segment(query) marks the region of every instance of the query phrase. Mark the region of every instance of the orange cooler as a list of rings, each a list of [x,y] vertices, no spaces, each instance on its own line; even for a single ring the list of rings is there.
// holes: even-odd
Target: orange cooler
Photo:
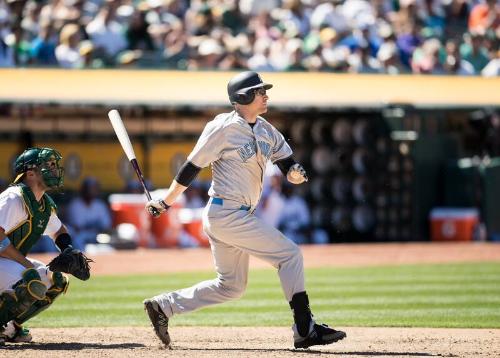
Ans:
[[[209,241],[207,236],[203,230],[202,215],[204,208],[198,208],[194,209],[188,208],[179,210],[179,221],[183,224],[184,230],[194,238],[200,246],[206,247],[210,246]]]
[[[473,208],[436,208],[431,211],[430,217],[431,227],[431,237],[433,241],[471,241],[474,235],[474,231],[479,222],[479,213],[477,209]]]
[[[151,246],[151,227],[150,214],[145,209],[146,198],[145,195],[139,194],[113,194],[109,196],[109,200],[113,221],[113,227],[115,227],[119,224],[125,223],[129,223],[134,225],[138,231],[139,237],[138,246],[145,247]]]
[[[178,219],[179,214],[179,210],[182,210],[180,203],[175,203],[167,212],[163,214],[156,218],[151,218],[152,221],[151,230],[155,241],[156,247],[165,248],[174,247],[178,245],[178,238],[182,229],[182,225]]]

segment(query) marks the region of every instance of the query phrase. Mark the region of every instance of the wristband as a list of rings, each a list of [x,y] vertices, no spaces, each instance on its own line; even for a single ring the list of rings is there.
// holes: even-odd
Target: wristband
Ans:
[[[55,241],[56,246],[58,247],[61,252],[65,249],[70,246],[72,246],[72,241],[71,236],[67,233],[63,233],[59,235],[58,235]]]
[[[9,238],[7,237],[3,238],[5,239],[0,240],[0,252],[5,250],[11,243]]]

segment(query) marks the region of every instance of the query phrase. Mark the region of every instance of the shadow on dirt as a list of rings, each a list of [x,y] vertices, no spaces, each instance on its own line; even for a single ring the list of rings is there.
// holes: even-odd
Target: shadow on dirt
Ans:
[[[143,348],[146,347],[145,345],[136,343],[105,344],[93,343],[84,343],[64,342],[62,343],[42,343],[20,344],[8,344],[2,347],[1,350],[8,351],[25,351],[29,350],[52,351],[61,350],[70,351],[74,351],[88,349],[97,349],[102,350]]]
[[[175,346],[171,348],[175,351],[207,351],[222,352],[226,351],[237,352],[239,351],[244,352],[254,352],[258,353],[271,352],[289,352],[295,354],[316,354],[338,356],[355,356],[366,357],[387,356],[410,357],[446,357],[452,358],[454,357],[459,357],[455,355],[446,355],[418,352],[341,352],[335,352],[320,350],[308,349],[304,350],[300,349],[281,349],[237,348],[198,348],[176,347]]]

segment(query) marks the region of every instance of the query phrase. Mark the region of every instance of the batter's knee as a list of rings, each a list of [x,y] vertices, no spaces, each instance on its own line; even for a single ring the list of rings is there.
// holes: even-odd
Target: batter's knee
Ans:
[[[303,265],[303,256],[299,246],[293,242],[291,241],[290,240],[289,254],[287,258],[284,260],[287,262],[293,262],[294,265]]]
[[[242,297],[246,289],[246,282],[237,282],[233,280],[229,281],[225,281],[219,279],[218,286],[222,294],[228,299],[238,299]]]

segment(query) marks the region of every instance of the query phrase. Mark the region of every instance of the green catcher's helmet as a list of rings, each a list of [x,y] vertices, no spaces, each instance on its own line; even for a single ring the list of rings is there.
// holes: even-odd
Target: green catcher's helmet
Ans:
[[[62,158],[61,154],[56,150],[49,148],[29,148],[22,153],[15,161],[14,168],[15,166],[15,172],[17,176],[13,183],[17,183],[22,177],[27,170],[39,168],[44,182],[49,188],[57,188],[63,186],[64,172],[64,168],[59,165],[59,163]]]

